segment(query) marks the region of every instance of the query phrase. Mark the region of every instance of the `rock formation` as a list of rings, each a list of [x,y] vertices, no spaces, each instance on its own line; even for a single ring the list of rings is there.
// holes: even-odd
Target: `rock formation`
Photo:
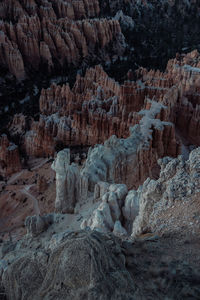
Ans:
[[[35,237],[39,235],[43,232],[47,230],[49,226],[50,226],[54,223],[59,221],[59,215],[57,215],[53,213],[47,215],[41,216],[40,215],[28,216],[25,221],[25,226],[27,231],[27,235],[31,237]]]
[[[95,229],[105,231],[105,232],[112,231],[117,235],[127,235],[126,231],[121,225],[122,217],[121,213],[121,209],[128,191],[127,186],[123,184],[113,184],[109,185],[108,183],[98,182],[95,187],[94,201],[100,201],[100,203],[93,213],[89,220],[83,220],[81,226],[82,228],[89,227],[92,229]]]
[[[0,13],[6,21],[2,20],[0,24],[1,36],[0,63],[6,67],[19,80],[23,80],[29,70],[36,71],[43,68],[47,70],[50,74],[52,70],[61,69],[65,69],[70,66],[77,66],[81,63],[82,67],[89,60],[93,61],[113,59],[111,55],[109,59],[108,48],[112,47],[113,53],[120,56],[123,53],[125,46],[124,38],[117,20],[99,19],[94,18],[99,12],[98,1],[70,1],[59,1],[55,5],[53,1],[42,1],[22,4],[17,1],[5,1],[1,2]],[[13,11],[12,5],[18,6],[17,12]],[[8,24],[8,18],[10,18],[10,22]]]
[[[200,67],[200,56],[197,50],[194,51],[185,55],[176,55],[178,57],[169,61],[165,73],[152,71],[148,72],[146,70],[142,69],[138,71],[138,75],[150,89],[163,89],[165,94],[161,97],[159,97],[161,102],[168,107],[169,112],[168,119],[174,123],[176,127],[187,140],[189,143],[193,144],[200,145],[199,136],[199,106],[200,102],[199,93]]]
[[[36,236],[43,232],[43,231],[47,230],[48,226],[48,225],[53,223],[53,218],[51,215],[47,217],[42,217],[39,215],[35,216],[28,216],[25,221],[25,226],[27,230],[27,234],[31,235],[32,236]]]
[[[0,272],[1,292],[11,300],[32,299],[38,300],[43,299],[73,299],[77,300],[92,299],[117,299],[121,300],[146,299],[151,295],[158,299],[168,296],[172,299],[177,299],[177,294],[183,299],[187,299],[188,295],[195,299],[199,297],[199,260],[195,260],[195,255],[198,255],[198,250],[195,246],[198,240],[190,240],[190,252],[187,251],[188,239],[184,239],[182,244],[175,238],[151,236],[133,241],[120,239],[109,233],[102,233],[88,230],[57,233],[53,235],[48,231],[31,240],[27,235],[22,241],[16,243],[8,242],[0,246]],[[188,255],[191,259],[189,264]],[[151,261],[151,267],[148,266]]]
[[[47,299],[104,300],[163,299],[200,299],[199,265],[200,215],[199,197],[200,193],[200,127],[200,89],[199,18],[200,6],[197,0],[157,0],[1,0],[0,5],[0,135],[6,132],[0,138],[0,295],[12,300]],[[25,169],[21,171],[20,154]],[[169,58],[176,57],[169,60],[164,71],[164,66]],[[182,53],[196,49],[186,55]],[[19,173],[9,178],[15,171]]]
[[[65,146],[74,145],[93,145],[103,142],[114,134],[118,137],[128,138],[129,134],[129,127],[139,123],[141,116],[136,113],[143,109],[149,109],[148,97],[166,106],[157,117],[164,121],[175,123],[175,128],[184,136],[189,144],[194,144],[199,145],[199,102],[198,89],[199,75],[198,68],[199,54],[195,51],[187,55],[183,56],[178,60],[177,59],[169,61],[166,72],[154,71],[147,71],[141,67],[136,73],[137,81],[127,81],[121,85],[107,76],[100,65],[86,71],[85,77],[78,76],[73,88],[71,90],[68,84],[61,86],[53,84],[50,88],[42,91],[40,99],[40,111],[41,113],[39,121],[31,121],[29,126],[30,130],[25,133],[23,147],[28,155],[39,156],[53,155],[57,144],[61,143]],[[152,143],[159,143],[159,138],[156,132]],[[190,66],[185,64],[185,62],[190,63]],[[14,127],[11,126],[11,133]]]
[[[16,22],[22,15],[29,16],[33,16],[38,15],[42,17],[57,18],[55,17],[62,18],[68,18],[72,20],[77,20],[90,17],[97,17],[99,14],[99,4],[97,0],[93,1],[89,0],[82,0],[78,1],[74,0],[63,1],[59,0],[55,2],[51,0],[46,1],[42,0],[37,1],[33,0],[24,1],[12,0],[2,1],[0,8],[0,15],[2,19],[4,19]]]
[[[70,150],[68,149],[64,149],[64,150],[58,153],[56,159],[52,165],[53,170],[56,172],[56,196],[55,207],[58,211],[68,213],[73,213],[75,205],[79,200],[80,196],[80,173],[78,167],[75,163],[70,164]]]
[[[130,275],[125,266],[125,258],[118,242],[112,235],[103,235],[97,232],[85,231],[71,232],[64,236],[61,244],[51,250],[48,254],[43,251],[39,250],[36,256],[30,250],[12,263],[3,274],[3,284],[10,300],[33,299],[49,299],[53,297],[57,299],[87,299],[99,299],[103,296],[103,299],[134,299],[136,288],[134,283]]]
[[[5,134],[3,134],[0,138],[0,175],[5,176],[11,175],[12,174],[21,170],[22,166],[21,165],[19,152],[18,147],[14,144],[10,142]]]
[[[59,152],[55,161],[52,166],[56,173],[57,194],[56,203],[56,207],[61,211],[66,208],[67,212],[71,211],[77,201],[87,200],[90,192],[98,193],[94,186],[100,181],[112,183],[124,183],[130,188],[136,187],[144,181],[146,177],[152,175],[152,170],[156,163],[158,157],[162,157],[168,155],[175,156],[179,155],[180,147],[176,141],[173,124],[154,118],[165,108],[160,103],[148,100],[149,109],[140,112],[139,114],[143,116],[140,121],[139,124],[130,129],[130,136],[126,139],[119,139],[114,135],[109,138],[103,145],[99,145],[89,150],[87,159],[83,167],[80,172],[76,164],[69,165],[70,161],[70,153],[68,149]],[[153,135],[156,135],[156,142],[153,141]],[[107,209],[105,204],[103,208]]]
[[[100,201],[98,206],[93,212],[90,218],[82,222],[82,228],[88,227],[106,232],[112,231],[117,235],[130,235],[136,237],[147,232],[171,232],[181,230],[183,224],[179,220],[179,215],[175,221],[170,214],[165,213],[172,208],[177,207],[180,215],[180,206],[183,206],[183,203],[187,203],[190,208],[194,205],[195,197],[198,199],[200,191],[199,186],[200,177],[199,174],[199,168],[200,148],[197,148],[190,153],[188,161],[182,156],[175,158],[166,157],[158,161],[161,167],[161,172],[158,180],[152,180],[149,178],[136,190],[127,190],[126,185],[109,184],[105,182],[99,182],[95,187],[95,194],[94,192],[95,201]],[[198,224],[191,223],[195,229]],[[191,215],[191,221],[194,221],[194,215]],[[191,209],[195,213],[196,209],[195,206]]]
[[[86,176],[89,181],[87,190],[94,191],[94,185],[99,181],[103,181],[113,183],[126,183],[129,189],[143,182],[148,173],[150,175],[153,167],[156,162],[157,158],[165,156],[170,152],[169,156],[176,156],[180,150],[179,146],[175,139],[174,126],[170,123],[155,118],[164,107],[159,103],[149,100],[148,102],[150,106],[149,109],[140,112],[139,114],[143,116],[138,125],[136,125],[130,129],[130,136],[126,139],[119,139],[115,136],[111,136],[103,145],[98,145],[89,151],[85,166],[81,172],[82,176]],[[155,142],[152,138],[156,135]]]
[[[184,200],[189,201],[194,199],[195,194],[198,195],[200,191],[199,186],[200,177],[199,174],[199,169],[200,147],[191,152],[187,161],[184,160],[183,156],[173,159],[167,157],[159,160],[161,167],[161,171],[159,179],[157,181],[148,179],[144,182],[143,186],[133,195],[138,199],[133,200],[139,202],[139,213],[133,222],[132,235],[134,236],[146,231],[161,231],[164,224],[159,221],[159,215],[164,212],[167,208],[171,207],[178,202],[183,204]]]

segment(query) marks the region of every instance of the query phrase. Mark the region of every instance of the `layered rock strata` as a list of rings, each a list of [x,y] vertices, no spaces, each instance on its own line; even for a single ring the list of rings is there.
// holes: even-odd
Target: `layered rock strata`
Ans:
[[[52,0],[46,0],[48,1],[41,0],[37,1],[33,0],[24,1],[14,0],[10,0],[6,1],[2,1],[0,7],[0,18],[4,19],[16,22],[22,15],[29,16],[33,16],[38,15],[42,17],[46,16],[50,18],[68,18],[72,20],[77,20],[90,17],[98,17],[99,13],[99,4],[97,0],[93,1],[89,0],[78,0],[80,1],[72,0],[59,0],[55,2]]]
[[[195,211],[198,212],[198,199],[200,191],[199,186],[200,177],[199,172],[199,165],[200,147],[190,153],[188,161],[182,155],[175,159],[168,157],[163,158],[158,161],[161,167],[161,172],[158,180],[152,180],[149,178],[136,190],[128,190],[126,185],[118,184],[110,184],[106,182],[98,182],[95,187],[94,200],[99,202],[98,206],[93,212],[90,218],[82,221],[81,228],[88,227],[106,232],[111,231],[116,235],[121,236],[125,236],[130,235],[134,238],[144,233],[151,232],[160,232],[158,233],[178,231],[181,230],[183,224],[180,215],[183,202],[188,206],[193,213],[188,213],[191,222],[186,226],[193,224],[196,231],[199,224],[195,225]],[[174,220],[169,212],[175,206],[177,210],[177,220]],[[168,226],[164,223],[169,223]]]
[[[149,109],[140,111],[139,113],[142,117],[139,123],[130,129],[130,136],[125,139],[119,139],[115,136],[111,136],[103,145],[98,145],[89,151],[85,166],[82,171],[82,176],[88,177],[88,190],[93,191],[94,189],[94,185],[99,181],[107,181],[111,183],[126,183],[129,189],[143,182],[148,173],[150,175],[158,157],[162,157],[167,155],[168,152],[170,156],[176,156],[180,151],[180,147],[176,140],[175,135],[174,127],[172,123],[166,122],[156,118],[164,108],[160,103],[148,100]]]
[[[162,212],[175,205],[176,202],[183,203],[185,200],[193,202],[196,194],[197,198],[200,191],[199,187],[200,177],[199,173],[200,171],[199,163],[200,153],[200,147],[191,152],[187,161],[181,156],[175,159],[172,159],[167,157],[159,160],[161,167],[161,172],[158,181],[147,179],[144,183],[142,187],[134,194],[139,204],[139,213],[133,223],[132,233],[133,237],[146,231],[162,231],[164,224],[158,220]],[[175,230],[179,230],[180,223]]]

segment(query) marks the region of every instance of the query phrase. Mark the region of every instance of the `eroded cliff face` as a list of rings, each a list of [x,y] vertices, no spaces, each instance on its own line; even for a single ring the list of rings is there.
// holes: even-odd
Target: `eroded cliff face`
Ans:
[[[136,190],[129,190],[125,184],[119,184],[100,181],[96,184],[94,192],[94,201],[98,203],[97,207],[93,211],[91,215],[88,219],[84,219],[81,225],[82,228],[89,227],[93,230],[96,228],[104,232],[112,231],[114,234],[122,237],[131,235],[134,238],[142,234],[149,232],[155,232],[158,234],[173,234],[177,232],[187,231],[193,234],[198,234],[199,228],[199,222],[195,216],[199,214],[199,204],[198,200],[199,194],[199,165],[200,147],[190,153],[188,160],[185,160],[183,156],[174,159],[166,157],[158,161],[161,167],[161,171],[158,180],[152,180],[149,178]],[[185,223],[185,228],[182,227]]]
[[[180,153],[181,149],[180,144],[176,141],[175,134],[175,130],[173,124],[156,118],[165,107],[161,104],[150,100],[148,102],[149,109],[140,111],[141,119],[139,123],[130,129],[130,136],[125,139],[120,139],[113,135],[101,145],[97,145],[89,150],[87,160],[80,171],[76,164],[70,164],[70,150],[66,149],[58,153],[55,161],[52,166],[56,173],[56,178],[57,194],[55,206],[58,211],[63,212],[66,210],[71,213],[77,204],[87,202],[90,194],[95,192],[95,185],[101,182],[107,182],[110,184],[126,184],[129,189],[139,186],[149,176],[154,177],[153,170],[156,165],[158,157],[162,157],[168,155],[176,157]]]
[[[199,129],[200,125],[200,56],[197,50],[184,54],[177,54],[168,63],[165,72],[163,67],[168,59],[178,51],[182,53],[199,47],[199,17],[200,7],[198,1],[178,0],[116,0],[2,0],[0,4],[0,117],[6,114],[0,134],[9,131],[8,137],[18,145],[12,144],[4,134],[0,138],[0,233],[5,241],[11,235],[15,241],[0,242],[0,295],[4,289],[9,299],[69,299],[142,299],[185,298],[199,298],[199,288],[193,285],[199,284],[199,276],[195,276],[194,271],[199,265],[199,245],[196,240],[200,238],[199,177],[200,150],[194,148],[200,145]],[[170,266],[178,259],[184,261],[183,274]],[[158,268],[158,260],[162,262],[158,279],[152,267]],[[190,273],[185,267],[185,259],[193,262]],[[23,171],[19,154],[23,155]],[[8,125],[4,125],[6,120],[12,120]],[[161,70],[149,70],[153,66]],[[13,117],[15,107],[18,113]]]
[[[59,1],[55,3],[50,1],[29,2],[21,3],[17,1],[2,1],[0,9],[0,13],[3,19],[0,24],[1,37],[0,60],[1,64],[9,69],[10,73],[14,75],[19,80],[23,80],[29,72],[41,70],[51,73],[51,71],[66,69],[72,66],[82,66],[86,65],[88,61],[109,61],[113,55],[122,55],[125,48],[125,41],[118,21],[105,19],[104,18],[98,19],[93,17],[98,17],[99,13],[98,1]]]
[[[57,18],[62,18],[66,17],[72,20],[77,20],[90,17],[98,17],[100,11],[99,4],[97,0],[92,1],[84,0],[77,1],[73,0],[66,1],[60,0],[56,1],[50,0],[46,1],[42,0],[37,1],[33,0],[22,1],[14,0],[10,0],[6,1],[2,1],[0,8],[0,14],[1,18],[7,20],[16,22],[22,15],[29,16],[39,15],[40,16],[45,16],[54,18],[59,17]]]
[[[152,71],[148,72],[144,69],[138,71],[142,77],[142,78],[150,88],[165,89],[164,95],[159,99],[163,104],[168,106],[169,115],[168,116],[170,120],[174,123],[176,127],[186,139],[188,143],[200,145],[199,132],[199,106],[200,102],[199,93],[200,69],[200,56],[197,49],[186,55],[179,55],[178,53],[176,58],[169,61],[165,73]]]
[[[164,73],[159,71],[150,70],[149,72],[143,68],[138,69],[135,75],[136,81],[126,81],[121,85],[105,73],[101,66],[97,66],[87,70],[84,77],[78,75],[72,90],[68,84],[61,86],[53,84],[47,89],[42,90],[40,98],[40,116],[39,121],[29,121],[29,126],[30,130],[26,131],[22,144],[25,150],[28,155],[42,156],[53,155],[58,144],[62,144],[63,147],[71,145],[94,145],[98,143],[102,143],[112,135],[125,138],[129,137],[129,127],[139,123],[143,115],[136,113],[143,109],[149,109],[151,105],[148,101],[149,98],[166,106],[156,117],[162,121],[171,122],[175,125],[177,136],[181,135],[185,138],[187,144],[191,144],[200,145],[199,134],[199,80],[200,70],[199,65],[200,57],[198,51],[194,51],[186,55],[179,56],[175,60],[170,60]],[[159,148],[160,139],[158,133],[154,132],[152,141],[153,147]],[[16,132],[15,128],[20,126],[11,125],[11,132]],[[171,149],[168,144],[169,155],[176,155]]]

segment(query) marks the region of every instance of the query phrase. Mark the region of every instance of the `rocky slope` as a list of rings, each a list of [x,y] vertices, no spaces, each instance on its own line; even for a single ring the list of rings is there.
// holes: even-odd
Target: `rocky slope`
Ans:
[[[1,244],[0,250],[1,263],[0,267],[1,289],[2,295],[7,295],[9,299],[49,299],[72,299],[106,299],[143,299],[152,298],[161,299],[167,296],[171,299],[177,299],[177,294],[180,299],[198,299],[200,294],[199,285],[199,273],[198,246],[199,238],[190,236],[181,235],[165,236],[161,237],[153,235],[142,236],[134,240],[123,240],[111,234],[88,230],[60,232],[59,226],[60,222],[58,217],[46,231],[33,237],[29,234],[17,243],[9,242]]]

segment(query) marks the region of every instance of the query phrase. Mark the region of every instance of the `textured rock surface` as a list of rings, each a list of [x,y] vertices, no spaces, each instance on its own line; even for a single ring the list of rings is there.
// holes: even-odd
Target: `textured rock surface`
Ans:
[[[152,71],[149,72],[143,69],[139,70],[140,75],[142,75],[141,79],[146,82],[150,89],[153,88],[161,90],[160,100],[165,105],[167,105],[169,113],[168,116],[188,142],[192,144],[200,145],[199,136],[199,106],[200,102],[199,93],[200,67],[200,56],[197,50],[194,51],[185,55],[176,55],[178,57],[169,61],[165,73]]]
[[[85,299],[134,299],[135,285],[129,273],[125,267],[125,258],[118,242],[113,236],[107,235],[103,235],[97,232],[84,231],[68,233],[59,245],[51,251],[48,255],[41,251],[38,251],[36,256],[31,250],[20,258],[15,260],[9,268],[4,272],[3,281],[9,300],[36,299]]]
[[[166,72],[154,71],[148,71],[142,68],[137,71],[137,81],[128,81],[121,85],[109,78],[100,66],[87,70],[85,77],[78,76],[73,88],[71,90],[68,85],[58,86],[54,84],[47,90],[42,90],[40,101],[40,110],[41,112],[40,121],[30,123],[31,130],[26,133],[25,138],[25,149],[28,154],[33,155],[41,156],[54,153],[56,144],[61,141],[65,145],[71,144],[78,145],[76,144],[92,145],[103,142],[114,134],[118,137],[128,137],[129,133],[129,127],[139,123],[141,116],[135,114],[143,108],[149,109],[149,105],[146,98],[150,97],[166,106],[157,117],[164,121],[171,121],[180,132],[186,139],[187,143],[199,145],[199,86],[199,55],[197,51],[190,53],[169,61]],[[159,147],[159,138],[156,132],[153,143]],[[173,152],[174,139],[171,147],[169,144],[169,152]],[[166,153],[168,156],[172,153]]]
[[[123,53],[125,46],[124,38],[117,20],[98,19],[93,18],[99,14],[99,10],[98,1],[59,1],[55,3],[52,1],[32,1],[32,3],[21,3],[17,1],[5,1],[1,2],[0,12],[3,19],[0,25],[1,35],[0,63],[9,69],[10,73],[16,76],[18,80],[24,79],[28,71],[33,70],[37,71],[42,68],[49,72],[56,69],[65,68],[70,65],[77,66],[80,62],[83,67],[88,60],[109,60],[109,54],[113,51],[113,54],[120,55]],[[16,12],[12,7],[12,5],[17,6]],[[112,51],[108,52],[109,51],[111,46]]]
[[[136,190],[131,190],[128,192],[126,185],[114,184],[108,185],[108,183],[99,182],[95,187],[94,198],[95,201],[100,201],[98,205],[94,210],[90,218],[83,220],[81,228],[89,227],[92,229],[99,229],[105,232],[113,231],[113,233],[120,236],[130,234],[133,238],[147,232],[167,233],[179,232],[184,228],[183,225],[190,228],[193,234],[197,232],[199,227],[198,217],[200,212],[198,199],[200,194],[199,183],[200,178],[199,171],[200,148],[197,148],[190,153],[188,161],[182,156],[175,158],[166,157],[158,161],[161,168],[160,176],[158,180],[152,180],[149,178]],[[175,217],[172,210],[175,210],[177,214]]]
[[[11,175],[13,173],[20,171],[22,167],[21,165],[19,151],[17,146],[9,141],[6,135],[5,134],[1,136],[0,137],[0,175],[5,176]]]
[[[70,150],[68,149],[64,149],[64,150],[58,153],[56,159],[52,165],[52,169],[56,172],[56,196],[55,207],[57,211],[72,213],[76,204],[80,199],[80,173],[78,167],[75,163],[70,164]]]
[[[199,166],[200,152],[195,147],[200,145],[200,87],[200,56],[197,50],[187,54],[180,54],[169,61],[165,72],[163,67],[168,58],[195,48],[200,49],[199,38],[199,18],[200,6],[198,1],[138,0],[1,0],[0,5],[0,127],[1,134],[9,131],[9,139],[15,142],[19,148],[8,141],[5,135],[0,138],[0,175],[9,177],[0,179],[0,227],[23,234],[25,230],[22,223],[27,215],[38,214],[27,218],[25,224],[28,234],[21,241],[13,242],[10,233],[1,233],[4,240],[10,236],[10,242],[0,244],[0,292],[6,290],[9,299],[165,299],[200,299],[199,261],[200,211]],[[42,216],[52,210],[55,197],[55,177],[49,168],[55,153],[67,147],[71,149],[72,156],[67,150],[59,152],[53,164],[57,181],[56,210],[69,213],[62,215],[57,225],[52,215]],[[23,157],[23,166],[27,168],[9,178],[10,173],[20,170],[19,152]],[[87,161],[82,155],[89,147],[102,143],[89,150]],[[24,112],[15,116],[8,129],[7,124],[12,118],[14,111]],[[85,231],[76,232],[81,223]],[[153,65],[163,71],[150,70]],[[36,159],[31,156],[44,157],[49,159]],[[97,231],[91,232],[89,227]],[[147,66],[136,70],[140,66]]]
[[[141,237],[133,242],[129,240],[123,241],[110,234],[103,234],[95,231],[62,232],[51,237],[50,232],[43,233],[38,237],[33,239],[25,238],[17,243],[2,246],[8,250],[0,261],[0,272],[4,280],[0,280],[2,286],[1,291],[6,293],[9,299],[13,300],[30,299],[75,299],[79,300],[90,299],[117,299],[121,300],[154,298],[161,299],[167,296],[171,299],[177,299],[177,294],[183,299],[191,298],[198,299],[200,294],[199,285],[199,261],[198,257],[199,249],[197,245],[199,238],[186,237],[174,234],[166,237],[151,236]]]
[[[97,208],[93,212],[92,216],[87,220],[83,220],[81,226],[82,228],[89,227],[92,229],[99,229],[106,232],[110,231],[114,231],[118,235],[125,235],[126,231],[121,225],[120,219],[122,221],[121,212],[121,208],[124,202],[124,200],[128,192],[126,185],[122,184],[113,184],[109,185],[106,183],[100,182],[95,185],[95,191],[99,190],[99,195],[97,195],[97,192],[94,194],[96,198],[95,201],[101,201]],[[107,186],[105,190],[106,184]]]
[[[139,113],[143,116],[138,125],[135,125],[130,131],[130,136],[126,139],[119,139],[115,136],[110,137],[103,145],[98,145],[89,151],[85,166],[81,171],[82,176],[87,176],[89,185],[88,188],[90,191],[94,191],[94,185],[99,181],[103,181],[111,183],[123,183],[127,185],[129,189],[134,186],[138,186],[138,184],[143,182],[145,177],[150,174],[153,166],[156,162],[157,157],[161,157],[170,152],[170,156],[176,156],[179,152],[179,147],[175,138],[174,128],[172,124],[167,122],[163,122],[160,120],[155,118],[163,108],[162,104],[152,101],[148,101],[150,108]],[[156,135],[155,143],[151,137]]]
[[[162,231],[163,223],[158,220],[161,213],[173,206],[178,202],[183,204],[184,201],[188,202],[191,199],[192,204],[194,196],[199,194],[199,182],[200,178],[199,173],[199,169],[200,147],[191,152],[188,161],[184,160],[183,156],[179,156],[177,159],[165,158],[159,161],[161,168],[161,172],[158,181],[147,179],[143,185],[136,193],[137,201],[139,204],[139,213],[133,224],[132,231],[133,229],[132,235],[134,236],[146,231]],[[178,230],[181,225],[177,225],[177,230]]]
[[[36,236],[43,232],[44,231],[46,231],[49,225],[51,225],[54,221],[55,217],[54,214],[48,214],[50,215],[42,216],[38,215],[34,216],[28,216],[25,221],[25,225],[27,232],[27,234],[32,236]]]

